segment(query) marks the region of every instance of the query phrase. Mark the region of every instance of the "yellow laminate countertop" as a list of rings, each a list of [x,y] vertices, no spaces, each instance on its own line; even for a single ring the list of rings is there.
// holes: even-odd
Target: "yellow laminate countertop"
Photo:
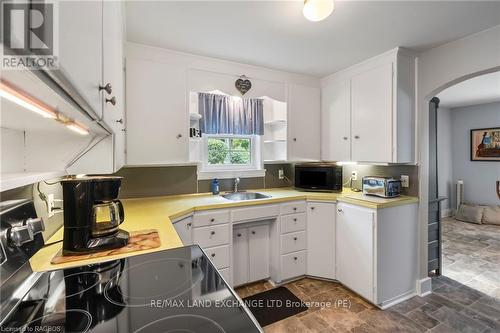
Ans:
[[[349,203],[373,209],[378,209],[414,203],[418,203],[418,198],[406,196],[389,199],[366,196],[346,189],[341,193],[305,192],[299,191],[289,188],[280,189],[250,190],[252,192],[257,192],[269,195],[272,198],[243,201],[230,201],[219,196],[208,194],[195,194],[129,199],[122,199],[125,215],[125,221],[121,224],[120,228],[127,231],[134,231],[148,229],[157,229],[161,243],[160,247],[153,249],[115,255],[60,264],[50,264],[52,258],[61,250],[63,235],[63,228],[59,229],[46,243],[59,242],[42,248],[29,260],[33,271],[44,271],[60,269],[127,257],[135,255],[159,251],[183,246],[183,245],[171,221],[196,211],[224,208],[230,208],[283,202],[297,200],[324,201],[332,202],[336,201]]]

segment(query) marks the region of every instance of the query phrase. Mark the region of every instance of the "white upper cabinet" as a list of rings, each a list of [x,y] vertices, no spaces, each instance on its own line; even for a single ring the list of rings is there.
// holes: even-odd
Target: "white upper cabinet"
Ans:
[[[322,79],[322,160],[343,161],[348,160],[360,162],[397,163],[411,163],[415,161],[415,113],[414,109],[415,93],[415,57],[407,51],[400,48],[395,49]]]
[[[186,88],[186,73],[185,69],[174,64],[128,58],[126,64],[126,88],[127,108],[126,115],[127,133],[127,156],[126,160],[128,165],[156,165],[176,163],[184,163],[188,161],[188,118]]]
[[[356,75],[351,80],[351,91],[352,103],[351,107],[352,123],[352,160],[357,161],[380,162],[393,162],[392,153],[392,94],[393,96],[392,78],[393,74],[392,63],[388,63],[383,65]]]
[[[114,161],[114,171],[118,170],[125,164],[125,143],[124,120],[125,105],[124,86],[124,39],[123,34],[124,30],[123,17],[123,3],[116,1],[104,1],[103,6],[103,85],[111,87],[111,92],[103,91],[103,102],[104,120],[113,131]]]
[[[316,161],[320,159],[320,104],[321,106],[320,88],[296,84],[289,84],[288,106],[289,128],[289,155],[288,160],[293,161]]]
[[[351,114],[350,109],[351,105],[350,94],[350,81],[346,80],[338,83],[327,86],[322,89],[321,98],[322,109],[321,110],[321,159],[327,161],[349,161],[351,158]]]
[[[59,21],[59,70],[47,72],[53,76],[58,83],[65,87],[68,81],[76,91],[71,92],[73,97],[89,112],[93,112],[98,117],[102,117],[102,94],[98,87],[102,84],[102,63],[103,55],[102,51],[103,23],[103,1],[58,1]]]

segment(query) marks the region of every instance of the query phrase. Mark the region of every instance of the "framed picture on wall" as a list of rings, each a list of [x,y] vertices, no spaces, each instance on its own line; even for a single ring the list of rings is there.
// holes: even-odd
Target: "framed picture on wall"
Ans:
[[[473,129],[471,131],[471,161],[500,161],[500,127],[491,128]]]

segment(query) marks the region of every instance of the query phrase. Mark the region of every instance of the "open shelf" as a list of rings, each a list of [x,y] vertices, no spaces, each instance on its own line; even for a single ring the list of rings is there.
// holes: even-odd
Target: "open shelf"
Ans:
[[[51,171],[47,172],[20,172],[4,173],[0,174],[0,190],[3,191],[8,190],[19,187],[36,183],[42,181],[60,177],[64,176],[67,173],[64,171]]]
[[[282,139],[277,139],[275,140],[265,140],[264,143],[283,143],[287,141],[288,140]]]
[[[279,120],[273,120],[264,122],[265,125],[273,126],[282,125],[286,125],[287,121],[286,120],[282,120],[278,119]]]

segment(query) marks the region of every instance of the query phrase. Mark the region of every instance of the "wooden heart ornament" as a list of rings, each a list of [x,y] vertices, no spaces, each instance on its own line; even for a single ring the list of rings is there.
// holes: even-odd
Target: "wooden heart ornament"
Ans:
[[[238,91],[243,95],[251,89],[252,85],[250,80],[244,75],[243,74],[240,78],[235,81],[235,86]]]

